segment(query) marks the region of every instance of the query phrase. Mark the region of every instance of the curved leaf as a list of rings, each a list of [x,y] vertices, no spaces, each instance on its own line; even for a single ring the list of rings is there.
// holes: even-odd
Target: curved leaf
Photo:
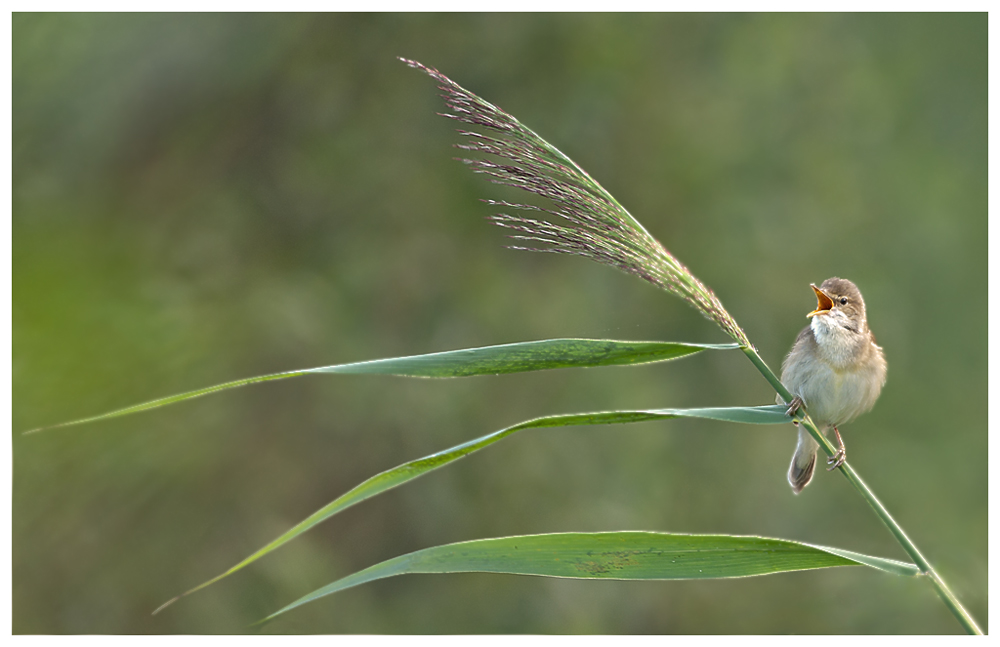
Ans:
[[[411,461],[381,473],[370,478],[314,513],[253,554],[223,573],[161,605],[156,612],[168,606],[178,599],[208,586],[241,569],[334,515],[366,499],[396,487],[488,446],[518,431],[533,428],[615,424],[677,418],[697,418],[753,424],[780,424],[789,422],[784,404],[753,407],[746,407],[617,411],[547,416],[520,423],[417,460]]]
[[[911,564],[787,540],[751,536],[675,534],[652,532],[625,531],[594,533],[560,533],[484,539],[437,546],[393,558],[338,580],[299,599],[262,620],[266,622],[297,607],[324,596],[371,581],[404,574],[474,572],[503,573],[568,578],[634,580],[734,578],[840,566],[865,565],[898,575],[919,575],[919,569]]]
[[[553,339],[539,341],[516,343],[376,360],[282,372],[237,380],[162,398],[98,415],[31,430],[23,433],[28,434],[50,429],[82,424],[132,414],[238,387],[256,383],[320,373],[353,374],[377,374],[410,377],[443,378],[506,374],[550,369],[642,364],[671,360],[710,349],[739,349],[739,344],[706,344],[578,339]]]

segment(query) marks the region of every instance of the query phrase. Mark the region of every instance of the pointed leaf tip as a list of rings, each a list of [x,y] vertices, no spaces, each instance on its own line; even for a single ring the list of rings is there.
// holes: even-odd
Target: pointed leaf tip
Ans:
[[[184,596],[182,595],[180,596],[176,596],[173,598],[162,604],[153,611],[150,615],[156,615],[166,608],[170,606]]]

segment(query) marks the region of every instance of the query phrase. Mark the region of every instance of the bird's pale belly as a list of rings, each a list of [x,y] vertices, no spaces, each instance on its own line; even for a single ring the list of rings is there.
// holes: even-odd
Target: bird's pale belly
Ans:
[[[814,362],[808,371],[796,371],[790,382],[789,387],[792,392],[802,398],[810,415],[817,423],[825,425],[840,425],[848,422],[872,408],[881,388],[881,381],[869,370],[836,370],[824,362]]]

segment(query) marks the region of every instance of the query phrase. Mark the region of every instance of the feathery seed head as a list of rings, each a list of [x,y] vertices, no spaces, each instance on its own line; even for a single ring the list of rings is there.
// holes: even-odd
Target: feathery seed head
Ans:
[[[526,245],[511,245],[511,249],[579,255],[635,275],[682,298],[715,322],[730,336],[745,346],[752,347],[745,334],[712,291],[702,283],[668,251],[599,184],[569,158],[509,114],[460,86],[438,71],[411,60],[400,58],[406,64],[434,78],[451,113],[440,113],[446,117],[494,132],[487,134],[459,128],[457,132],[468,139],[455,146],[464,151],[489,155],[496,159],[460,159],[475,172],[489,176],[492,182],[517,188],[547,199],[552,203],[550,207],[488,200],[488,204],[516,212],[535,212],[537,218],[500,212],[488,218],[497,225],[515,232],[509,237]]]

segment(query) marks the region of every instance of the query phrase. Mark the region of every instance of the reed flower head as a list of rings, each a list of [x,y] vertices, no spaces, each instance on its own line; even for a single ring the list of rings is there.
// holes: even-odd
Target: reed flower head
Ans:
[[[501,212],[489,217],[496,225],[515,231],[510,237],[524,244],[509,247],[522,250],[570,254],[586,257],[639,277],[682,298],[720,326],[727,334],[745,346],[752,347],[745,334],[712,291],[700,281],[664,247],[596,181],[572,160],[505,111],[463,88],[440,72],[414,61],[401,58],[408,66],[424,71],[438,82],[450,112],[441,115],[487,131],[457,130],[467,139],[456,147],[468,152],[486,154],[493,158],[460,159],[475,172],[488,175],[494,183],[515,187],[548,199],[552,204],[546,207],[502,201],[486,200],[489,204],[524,214],[538,214],[532,217]]]

